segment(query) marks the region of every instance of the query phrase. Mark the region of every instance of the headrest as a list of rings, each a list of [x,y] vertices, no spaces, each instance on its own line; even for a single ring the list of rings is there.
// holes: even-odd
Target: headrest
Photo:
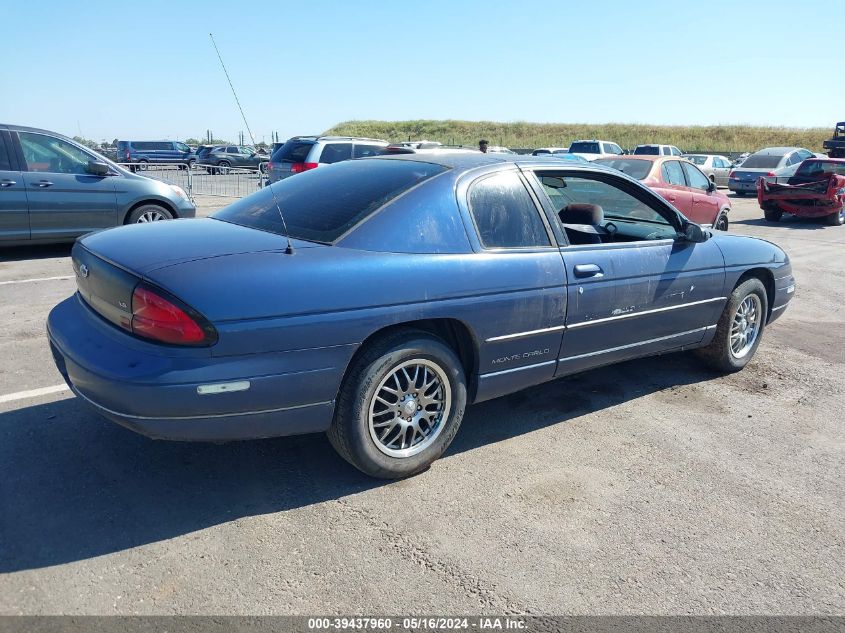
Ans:
[[[604,222],[603,210],[601,206],[595,204],[583,203],[570,203],[559,212],[559,217],[564,224],[582,224],[599,226],[603,226]]]

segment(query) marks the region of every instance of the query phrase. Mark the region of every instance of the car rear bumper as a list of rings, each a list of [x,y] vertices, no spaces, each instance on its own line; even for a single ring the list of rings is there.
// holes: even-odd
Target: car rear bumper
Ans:
[[[756,181],[740,181],[732,179],[728,181],[728,189],[733,192],[756,193],[757,189],[757,185]]]
[[[313,355],[298,353],[255,354],[233,357],[213,357],[208,349],[167,348],[140,340],[106,323],[89,308],[77,294],[56,306],[48,316],[47,331],[56,366],[72,390],[102,416],[144,435],[159,439],[218,441],[272,437],[325,431],[331,425],[337,384],[341,370],[333,366],[294,366]],[[268,373],[268,367],[275,367],[278,373]]]

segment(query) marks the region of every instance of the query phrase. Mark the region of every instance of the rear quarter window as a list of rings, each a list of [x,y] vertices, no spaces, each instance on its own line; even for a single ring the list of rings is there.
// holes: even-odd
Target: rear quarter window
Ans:
[[[473,184],[469,194],[469,208],[483,245],[488,248],[517,248],[551,246],[549,238],[536,206],[518,175],[514,172],[503,172],[482,179]]]

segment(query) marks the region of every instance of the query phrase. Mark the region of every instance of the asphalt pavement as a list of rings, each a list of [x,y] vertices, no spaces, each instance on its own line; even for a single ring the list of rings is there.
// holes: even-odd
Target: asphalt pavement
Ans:
[[[630,614],[845,614],[845,447],[843,377],[845,366],[845,228],[789,219],[775,225],[765,223],[754,199],[734,199],[730,231],[770,239],[790,253],[797,282],[796,297],[782,318],[768,328],[753,363],[730,377],[709,373],[688,353],[629,362],[557,381],[469,408],[462,428],[447,454],[422,475],[396,483],[368,479],[341,460],[321,435],[216,445],[152,441],[99,418],[65,390],[50,356],[44,329],[49,308],[75,291],[67,247],[16,248],[0,251],[0,614],[459,614],[484,613]],[[201,200],[204,213],[223,200]]]

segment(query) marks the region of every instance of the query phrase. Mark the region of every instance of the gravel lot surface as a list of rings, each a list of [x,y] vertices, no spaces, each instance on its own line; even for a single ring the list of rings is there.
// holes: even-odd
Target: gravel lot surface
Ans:
[[[75,291],[66,247],[7,249],[0,253],[0,614],[413,614],[518,612],[588,614],[845,614],[845,449],[843,373],[845,366],[845,228],[789,219],[767,226],[754,200],[735,199],[730,231],[771,239],[790,253],[798,286],[794,302],[766,333],[754,361],[741,373],[724,377],[704,371],[692,355],[678,354],[631,362],[565,379],[470,408],[452,448],[429,471],[409,480],[389,483],[367,479],[335,455],[323,435],[214,445],[154,442],[99,418],[66,391],[9,400],[3,396],[63,384],[50,357],[44,330],[48,309]]]

